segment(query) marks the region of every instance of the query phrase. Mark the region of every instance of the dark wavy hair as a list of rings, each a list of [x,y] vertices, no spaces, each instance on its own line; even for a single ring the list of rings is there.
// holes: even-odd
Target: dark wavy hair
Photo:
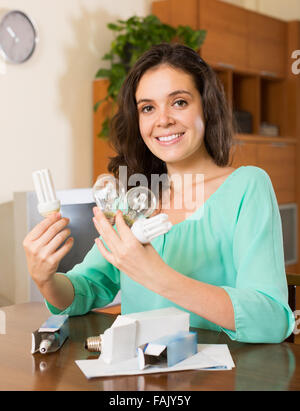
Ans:
[[[154,46],[139,58],[128,74],[121,88],[118,99],[118,111],[111,121],[111,135],[110,142],[117,155],[110,158],[108,169],[115,177],[119,177],[119,166],[127,166],[128,179],[132,174],[140,173],[146,176],[149,182],[152,174],[161,175],[167,173],[166,163],[155,156],[145,144],[140,134],[138,113],[135,95],[140,80],[146,71],[163,64],[180,69],[193,77],[196,86],[201,96],[206,127],[205,128],[204,142],[207,151],[217,166],[224,167],[229,164],[230,150],[233,139],[233,128],[232,115],[227,103],[223,88],[217,76],[213,70],[195,51],[188,47],[180,44],[173,44],[164,43]]]

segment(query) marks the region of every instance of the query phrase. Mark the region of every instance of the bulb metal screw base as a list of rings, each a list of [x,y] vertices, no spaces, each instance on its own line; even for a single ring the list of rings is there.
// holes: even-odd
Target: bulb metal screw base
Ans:
[[[101,336],[95,336],[93,337],[88,337],[85,342],[85,349],[86,349],[91,352],[101,352],[101,345],[102,347],[101,340]]]

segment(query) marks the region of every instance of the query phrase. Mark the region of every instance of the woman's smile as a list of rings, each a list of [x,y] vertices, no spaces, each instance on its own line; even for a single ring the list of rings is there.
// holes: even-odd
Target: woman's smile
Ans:
[[[170,135],[166,135],[158,137],[155,137],[159,145],[160,144],[162,146],[169,146],[174,144],[178,144],[183,139],[185,132],[180,132],[182,133],[174,133]]]

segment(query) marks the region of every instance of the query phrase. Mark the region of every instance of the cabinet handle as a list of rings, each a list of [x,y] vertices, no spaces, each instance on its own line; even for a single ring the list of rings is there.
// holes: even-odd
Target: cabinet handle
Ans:
[[[261,76],[270,77],[276,78],[278,77],[276,73],[274,72],[264,71],[262,71],[260,72]]]
[[[287,146],[287,144],[283,142],[275,142],[271,143],[271,146],[277,148],[282,148]]]
[[[235,67],[234,65],[226,63],[220,62],[218,62],[218,65],[223,68],[228,69],[232,69],[232,71]]]

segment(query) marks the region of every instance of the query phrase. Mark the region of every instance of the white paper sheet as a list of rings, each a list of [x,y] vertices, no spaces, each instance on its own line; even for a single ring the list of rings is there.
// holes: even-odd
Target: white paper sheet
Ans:
[[[198,344],[198,353],[179,363],[171,367],[167,367],[166,365],[158,366],[152,366],[143,370],[139,370],[137,357],[115,364],[106,364],[101,358],[94,360],[79,360],[75,361],[78,366],[87,378],[104,377],[126,375],[137,375],[168,372],[186,370],[230,370],[235,366],[227,345],[219,344]]]

